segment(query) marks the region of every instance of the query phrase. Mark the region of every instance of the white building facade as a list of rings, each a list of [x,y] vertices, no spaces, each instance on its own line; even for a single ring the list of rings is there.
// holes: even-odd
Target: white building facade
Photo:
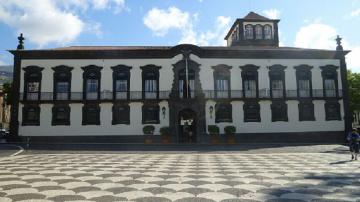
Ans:
[[[94,141],[143,142],[143,128],[146,124],[155,126],[154,134],[157,136],[161,127],[170,127],[172,142],[177,143],[209,143],[208,125],[217,125],[220,129],[220,133],[224,133],[224,127],[231,125],[236,127],[236,139],[241,142],[342,142],[348,126],[347,83],[342,79],[346,74],[345,54],[339,42],[338,51],[278,47],[278,20],[271,20],[251,12],[246,17],[236,20],[225,39],[229,42],[227,47],[202,47],[184,44],[172,47],[70,47],[42,50],[23,50],[21,42],[17,50],[11,51],[15,56],[14,100],[15,104],[12,111],[11,132],[18,137],[30,137],[34,140],[61,141]],[[185,126],[195,134],[191,138],[184,131],[184,124],[187,120],[190,125]]]

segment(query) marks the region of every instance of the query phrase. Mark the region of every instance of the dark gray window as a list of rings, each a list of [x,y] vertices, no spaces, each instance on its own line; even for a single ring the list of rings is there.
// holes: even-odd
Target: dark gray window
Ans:
[[[271,105],[272,116],[272,120],[273,122],[280,121],[288,121],[287,104],[284,102],[273,102]]]
[[[260,112],[260,107],[259,103],[255,102],[246,102],[243,107],[244,113],[244,122],[259,122],[261,121]]]
[[[22,114],[23,116],[22,125],[27,126],[31,126],[31,125],[35,126],[39,126],[40,124],[40,107],[37,105],[25,105],[23,108]]]
[[[313,105],[312,101],[301,101],[298,106],[299,108],[299,121],[315,121],[314,112],[314,103]]]
[[[71,88],[71,70],[73,69],[72,67],[62,66],[58,66],[51,68],[55,71],[53,77],[54,75],[54,99],[57,100],[67,100],[70,98]]]
[[[159,70],[161,67],[159,66],[151,65],[141,66],[142,72],[142,80],[143,94],[143,98],[146,99],[157,99],[159,96]]]
[[[96,100],[100,99],[100,93],[101,75],[101,71],[102,67],[100,67],[93,65],[89,65],[91,66],[82,67],[83,71],[84,69],[83,78],[83,92],[84,100]]]
[[[215,121],[216,123],[223,122],[232,122],[232,107],[231,103],[217,103],[215,106]]]
[[[55,105],[52,109],[52,125],[70,125],[70,107],[67,105]]]
[[[42,75],[41,70],[42,72],[43,68],[36,66],[29,66],[24,68],[25,73],[24,76],[24,100],[40,100],[41,85]]]
[[[100,125],[100,106],[97,104],[85,104],[83,107],[83,119],[82,124],[85,125]]]
[[[340,107],[340,103],[339,105],[338,101],[327,101],[325,104],[326,119],[327,121],[332,120],[341,120]]]
[[[272,39],[272,27],[269,25],[265,25],[264,28],[264,39]]]
[[[130,124],[130,108],[128,104],[114,104],[112,110],[113,114],[113,118],[112,123],[113,125],[118,124]]]
[[[294,67],[296,70],[296,75],[297,89],[297,93],[299,98],[308,98],[312,96],[312,74],[311,72],[312,66],[305,65],[302,65]]]
[[[213,66],[214,70],[214,74],[213,72],[214,80],[214,84],[215,94],[216,98],[229,98],[230,96],[230,92],[231,88],[230,83],[230,72],[231,66],[223,65]]]
[[[117,66],[111,67],[113,70],[113,95],[115,99],[128,99],[130,96],[130,71],[131,67],[123,65],[119,65]]]
[[[320,67],[322,70],[323,86],[324,92],[324,96],[327,97],[337,97],[338,95],[338,81],[337,70],[335,70],[339,67],[331,65],[328,65]]]
[[[159,109],[160,111],[159,105],[155,104],[144,104],[142,108],[142,123],[145,124],[156,124],[160,123],[159,118]]]
[[[246,25],[245,27],[245,31],[244,36],[245,34],[245,39],[252,39],[254,38],[253,27],[252,25]]]

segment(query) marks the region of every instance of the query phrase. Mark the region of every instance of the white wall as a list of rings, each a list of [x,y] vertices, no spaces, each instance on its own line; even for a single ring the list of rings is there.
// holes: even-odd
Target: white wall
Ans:
[[[83,71],[81,67],[89,65],[97,65],[102,67],[101,91],[106,90],[112,90],[112,71],[110,67],[121,64],[129,66],[132,66],[131,72],[130,87],[130,91],[142,91],[142,86],[141,71],[140,67],[146,65],[151,64],[162,66],[160,70],[160,91],[171,90],[174,75],[172,69],[174,64],[182,58],[181,54],[171,59],[109,59],[103,60],[99,59],[89,60],[76,59],[62,60],[22,60],[22,68],[33,64],[44,68],[41,92],[52,92],[53,88],[53,71],[51,67],[62,65],[74,67],[72,71],[72,92],[82,92],[83,84],[82,75]],[[320,66],[329,65],[334,65],[339,66],[339,61],[328,59],[326,60],[314,59],[219,59],[200,58],[195,55],[191,55],[191,59],[200,64],[200,80],[203,90],[214,90],[213,69],[210,67],[222,64],[232,66],[231,70],[231,90],[242,90],[241,73],[239,66],[250,64],[259,66],[259,89],[269,88],[268,67],[275,64],[279,64],[287,67],[285,70],[287,90],[296,90],[296,78],[294,66],[305,64],[315,67],[312,70],[312,77],[313,89],[322,89],[322,80]],[[131,116],[131,125],[111,125],[112,114],[111,111],[112,104],[108,103],[104,103],[100,104],[101,110],[101,126],[82,126],[82,104],[70,104],[71,110],[71,126],[51,126],[52,109],[52,104],[41,104],[41,115],[40,126],[20,126],[19,131],[20,135],[36,136],[55,135],[142,135],[141,112],[142,102],[130,102]],[[288,122],[271,122],[270,101],[261,101],[261,123],[243,123],[243,101],[233,101],[233,123],[222,123],[218,124],[222,131],[224,126],[229,125],[235,125],[237,128],[237,132],[247,133],[260,132],[295,132],[318,131],[340,131],[344,129],[343,121],[325,121],[325,116],[324,101],[314,101],[316,121],[298,121],[298,101],[287,101],[289,120]],[[166,116],[164,120],[160,110],[160,124],[155,124],[156,128],[155,133],[158,133],[160,127],[169,125],[168,105],[166,101],[160,102],[160,109],[164,106],[166,107]],[[207,124],[214,124],[215,115],[210,119],[208,110],[210,105],[215,105],[214,101],[209,100],[206,104],[206,108]],[[24,72],[22,69],[20,92],[23,92],[23,76]],[[20,124],[22,120],[22,105],[20,105],[19,116]],[[339,89],[341,89],[341,79],[339,70]],[[342,117],[343,115],[342,101],[340,101]]]

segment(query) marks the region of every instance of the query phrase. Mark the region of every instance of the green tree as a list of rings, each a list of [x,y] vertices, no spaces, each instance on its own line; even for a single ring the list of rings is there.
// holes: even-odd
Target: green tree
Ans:
[[[5,83],[3,84],[3,88],[4,96],[6,93],[6,97],[5,102],[7,105],[11,105],[12,103],[12,84],[10,83]]]

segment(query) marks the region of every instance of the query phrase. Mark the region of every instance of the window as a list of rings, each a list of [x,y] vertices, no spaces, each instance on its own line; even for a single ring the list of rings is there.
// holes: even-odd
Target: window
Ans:
[[[244,122],[259,122],[261,121],[260,112],[260,105],[256,102],[247,102],[243,105],[244,115]]]
[[[314,112],[314,103],[313,105],[312,101],[301,101],[298,106],[299,106],[299,121],[315,121]]]
[[[301,65],[294,67],[296,70],[297,88],[297,93],[299,98],[308,98],[312,96],[312,83],[311,78],[312,80],[311,72],[312,66],[304,65]]]
[[[113,70],[113,97],[116,99],[128,99],[130,96],[130,69],[133,67],[123,65],[119,65],[117,66],[111,67]]]
[[[341,120],[340,109],[340,104],[336,101],[327,101],[325,104],[326,121],[333,120]]]
[[[324,94],[325,97],[337,97],[338,95],[338,89],[337,70],[338,66],[329,65],[324,66],[320,67],[322,71],[323,82]]]
[[[100,67],[93,65],[89,65],[91,66],[82,67],[83,71],[84,69],[83,77],[84,81],[83,85],[84,97],[85,100],[96,100],[100,99],[100,87],[101,75],[101,71],[102,67]]]
[[[257,98],[258,96],[258,74],[257,69],[260,67],[253,65],[247,65],[239,67],[243,70],[242,71],[241,73],[243,84],[243,91],[244,95],[242,95],[246,98]]]
[[[260,25],[256,25],[255,28],[255,39],[263,39],[262,30],[262,26]]]
[[[213,66],[214,72],[214,84],[215,94],[216,98],[229,98],[230,96],[230,72],[231,66],[223,65]]]
[[[159,105],[148,104],[144,104],[142,108],[142,123],[145,124],[156,124],[160,123],[159,118]]]
[[[146,99],[157,99],[159,94],[158,90],[159,86],[159,69],[162,67],[158,66],[152,65],[149,65],[141,67],[142,71],[143,89],[143,98]]]
[[[39,126],[40,124],[40,107],[37,105],[25,105],[22,110],[23,110],[22,113],[23,118],[22,125],[25,126]]]
[[[100,106],[96,104],[85,104],[83,107],[83,114],[82,125],[100,125]]]
[[[231,103],[219,103],[215,105],[215,121],[216,123],[225,122],[232,122],[232,107]]]
[[[269,67],[270,71],[269,72],[270,81],[271,97],[274,98],[281,98],[285,97],[285,74],[284,69],[287,67],[280,65],[274,65]]]
[[[24,78],[24,93],[25,95],[24,100],[40,100],[40,96],[41,86],[42,75],[41,70],[42,72],[43,68],[36,66],[29,66],[24,68],[25,73]]]
[[[120,105],[114,104],[112,110],[113,114],[113,118],[112,123],[113,125],[118,124],[130,124],[130,109],[129,105]]]
[[[273,102],[271,105],[272,116],[272,120],[273,122],[280,121],[288,121],[287,104],[284,102]]]
[[[57,100],[67,100],[70,98],[71,86],[71,70],[74,68],[65,66],[62,65],[62,66],[53,67],[52,69],[54,70],[54,99]]]
[[[264,39],[272,39],[272,27],[269,25],[265,25],[264,28]]]
[[[67,105],[62,106],[62,105],[57,106],[55,105],[52,109],[52,125],[70,125],[70,107]]]
[[[251,25],[246,25],[245,28],[245,39],[253,39],[254,38],[253,35],[253,26]]]
[[[182,98],[194,98],[195,79],[195,71],[191,69],[189,69],[188,74],[188,86],[187,88],[186,81],[186,74],[185,69],[179,71],[179,97]],[[190,92],[187,92],[188,91]]]

